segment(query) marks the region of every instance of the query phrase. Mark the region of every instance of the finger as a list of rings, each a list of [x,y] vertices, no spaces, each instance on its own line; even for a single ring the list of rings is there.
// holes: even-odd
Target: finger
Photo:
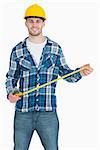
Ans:
[[[87,68],[84,70],[91,72],[94,70],[91,68]]]
[[[21,98],[17,96],[13,96],[12,99],[15,101],[17,101]]]
[[[22,98],[17,96],[15,99],[18,100]]]
[[[85,70],[83,72],[84,75],[88,75],[90,72],[91,71]]]
[[[12,98],[14,99],[10,99],[10,102],[13,103],[17,102],[19,99],[17,98],[18,99],[14,98],[16,99]]]
[[[20,98],[20,96],[16,94],[14,94],[13,97],[16,98]]]
[[[86,74],[87,75],[91,73],[92,72],[86,71],[85,75]]]
[[[85,75],[85,71],[83,70],[82,69],[81,73],[84,77]]]
[[[93,70],[93,68],[90,68],[91,73]]]
[[[83,72],[86,74],[84,75],[87,75],[91,73],[91,71],[87,70]]]

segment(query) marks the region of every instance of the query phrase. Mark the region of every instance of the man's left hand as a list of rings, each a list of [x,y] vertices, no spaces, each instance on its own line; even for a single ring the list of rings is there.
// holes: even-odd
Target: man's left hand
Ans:
[[[83,65],[80,69],[84,69],[80,71],[80,72],[82,76],[86,76],[93,72],[93,68],[89,65],[91,64],[87,64]]]

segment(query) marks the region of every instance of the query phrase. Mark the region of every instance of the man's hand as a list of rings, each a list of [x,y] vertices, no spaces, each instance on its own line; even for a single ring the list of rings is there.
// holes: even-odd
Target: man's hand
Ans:
[[[15,103],[16,102],[20,99],[20,97],[13,94],[9,94],[8,98],[11,103]]]
[[[84,69],[80,71],[80,72],[82,76],[86,76],[93,72],[93,68],[90,67],[90,64],[86,64],[84,65],[79,69]]]

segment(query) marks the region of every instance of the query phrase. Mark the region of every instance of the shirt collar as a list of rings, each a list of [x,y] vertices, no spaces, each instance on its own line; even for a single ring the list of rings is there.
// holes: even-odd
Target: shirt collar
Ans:
[[[46,44],[44,48],[44,54],[47,53],[51,52],[50,51],[50,49],[48,47],[52,46],[52,42],[53,44],[52,40],[49,40],[51,39],[46,36],[47,40]],[[22,44],[22,48],[25,52],[26,54],[26,49],[28,52],[27,43],[26,45],[27,42],[26,41],[28,37],[27,37],[23,40]]]

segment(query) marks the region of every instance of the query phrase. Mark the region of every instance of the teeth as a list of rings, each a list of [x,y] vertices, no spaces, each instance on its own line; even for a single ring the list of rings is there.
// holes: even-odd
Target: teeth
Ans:
[[[37,31],[37,28],[32,29],[35,31]]]

